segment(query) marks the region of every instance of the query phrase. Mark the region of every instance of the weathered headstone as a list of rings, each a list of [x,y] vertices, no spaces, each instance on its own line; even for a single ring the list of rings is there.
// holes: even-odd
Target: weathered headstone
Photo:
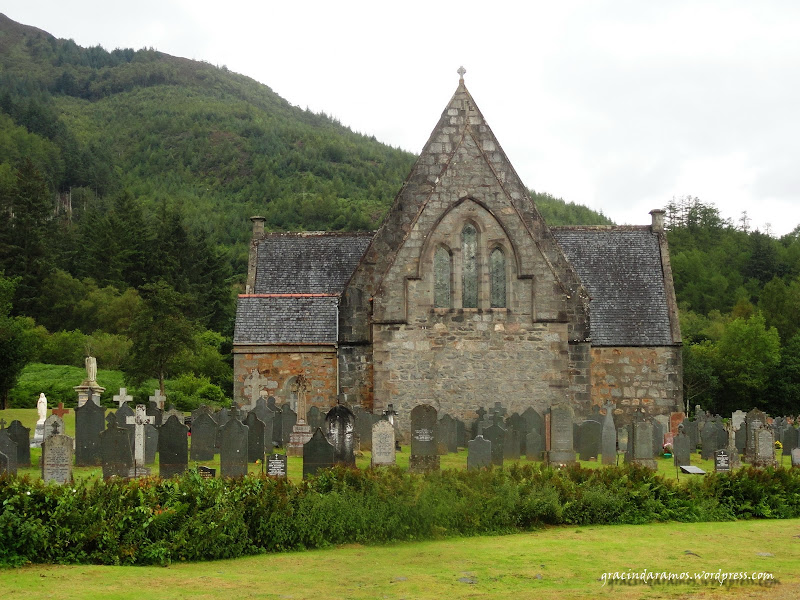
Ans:
[[[355,418],[351,410],[347,407],[343,405],[337,405],[330,409],[326,416],[325,425],[325,434],[328,441],[334,448],[334,463],[351,466],[355,466]]]
[[[119,394],[113,396],[113,401],[118,404],[118,407],[121,408],[126,405],[127,402],[133,401],[133,397],[127,393],[127,388],[120,388]]]
[[[690,465],[691,454],[690,441],[688,436],[680,426],[678,434],[673,437],[673,457],[675,466],[677,467]]]
[[[737,430],[745,423],[746,419],[746,413],[741,410],[737,410],[732,413],[731,422],[733,425],[735,430]]]
[[[777,466],[777,462],[775,458],[774,439],[772,430],[767,425],[763,425],[754,431],[755,446],[754,459],[751,461],[753,466],[758,467]]]
[[[129,440],[128,432],[124,429],[117,427],[113,427],[104,430],[99,436],[100,440],[100,452],[102,459],[103,478],[107,479],[113,476],[124,478],[131,476],[134,465],[134,460]],[[88,402],[77,410],[81,410],[94,403]]]
[[[548,454],[548,462],[551,464],[572,464],[576,462],[573,435],[573,422],[574,414],[572,406],[565,404],[555,404],[551,407],[550,414],[550,450]]]
[[[188,467],[188,429],[179,418],[173,415],[169,417],[159,429],[158,446],[160,476],[166,479],[183,473]]]
[[[627,452],[629,439],[628,432],[628,426],[622,426],[617,428],[617,452]]]
[[[614,422],[613,413],[616,406],[611,403],[605,404],[606,413],[604,417],[601,436],[601,447],[600,451],[602,456],[602,464],[609,465],[616,464],[617,456],[617,430]]]
[[[162,424],[163,411],[159,407],[157,402],[150,400],[146,406],[146,414],[154,419],[152,424],[156,427],[160,427]]]
[[[746,425],[744,422],[735,432],[735,445],[738,453],[740,454],[744,453],[746,446],[747,434]]]
[[[535,430],[530,430],[526,437],[526,458],[530,461],[540,461],[544,459],[545,445],[544,439],[539,432]]]
[[[580,460],[587,461],[598,458],[601,452],[601,446],[603,426],[600,422],[592,420],[585,420],[579,426],[577,446]]]
[[[767,426],[767,416],[764,412],[757,409],[753,409],[747,413],[745,423],[747,433],[745,449],[744,448],[745,461],[752,463],[756,458],[756,454],[755,445],[756,447],[755,433],[762,425]]]
[[[663,453],[663,441],[665,430],[661,421],[653,417],[652,424],[653,429],[652,440],[652,456],[657,457]]]
[[[153,424],[145,424],[144,429],[144,465],[152,465],[155,463],[156,455],[158,447],[159,431]]]
[[[205,414],[213,418],[214,410],[210,407],[206,405],[202,405],[198,407],[198,408],[191,412],[191,417],[192,423],[199,418],[201,414]]]
[[[129,421],[135,417],[135,412],[127,403],[123,402],[115,413],[116,425],[118,427],[124,429],[128,432],[130,445],[133,448],[135,444],[135,425]]]
[[[65,434],[65,426],[62,418],[56,414],[52,414],[45,420],[44,435],[45,440],[52,435],[55,435],[54,431],[54,425],[56,426],[58,434]]]
[[[191,448],[190,455],[192,461],[209,461],[214,459],[218,427],[215,421],[209,414],[201,413],[198,417],[193,419],[191,431]]]
[[[314,432],[318,428],[324,428],[325,415],[317,406],[313,406],[308,409],[307,413],[307,417],[309,428],[310,426]]]
[[[220,476],[225,477],[242,477],[247,474],[248,458],[248,428],[237,419],[229,418],[227,422],[219,428],[220,458]]]
[[[783,457],[790,455],[792,450],[798,447],[798,431],[793,425],[787,425],[787,427],[783,430],[781,440]]]
[[[0,453],[5,456],[4,466],[0,468],[0,472],[7,472],[10,474],[17,474],[17,444],[8,433],[8,430],[4,428],[0,428]]]
[[[105,410],[93,401],[88,401],[75,409],[75,445],[75,452],[76,466],[92,466],[101,464],[100,440],[99,435],[105,428]]]
[[[796,468],[800,467],[800,448],[794,448],[791,453],[791,464],[792,468]]]
[[[352,410],[354,418],[355,435],[357,439],[358,447],[363,451],[367,451],[371,450],[372,436],[372,428],[373,422],[372,415],[365,410],[360,406],[355,406]]]
[[[12,473],[9,470],[9,461],[8,456],[4,453],[0,451],[0,474],[7,473],[5,472]]]
[[[715,452],[720,449],[725,448],[726,444],[726,438],[720,445],[720,431],[725,434],[724,429],[716,422],[707,420],[701,433],[701,458],[704,460],[709,460],[713,458]]]
[[[479,435],[474,439],[468,442],[467,469],[473,470],[490,467],[492,464],[492,445],[490,441]],[[528,434],[531,435],[539,435],[535,431]]]
[[[458,453],[457,427],[456,420],[448,414],[444,414],[438,421],[438,426],[439,442],[444,444],[448,453]]]
[[[258,417],[254,411],[250,411],[247,415],[244,422],[248,429],[248,460],[251,464],[258,460],[264,460],[265,452],[267,451],[266,438],[266,429],[264,423]]]
[[[527,423],[528,428],[528,432],[535,430],[544,441],[545,438],[545,433],[544,420],[539,412],[532,407],[527,407],[521,415]]]
[[[327,438],[321,429],[317,429],[310,440],[305,445],[303,449],[303,478],[316,475],[319,470],[332,467],[334,463],[334,447],[328,442]]]
[[[729,452],[725,449],[719,449],[714,452],[714,463],[716,472],[731,471],[730,456]]]
[[[285,447],[288,443],[293,429],[297,422],[298,417],[297,414],[288,403],[281,405],[281,421],[282,431],[281,438]]]
[[[506,429],[501,426],[498,419],[491,425],[483,429],[483,438],[491,443],[491,460],[493,465],[502,467],[505,455],[504,448],[505,443]]]
[[[371,462],[371,466],[394,465],[396,460],[395,453],[395,438],[394,427],[386,420],[381,419],[372,426],[371,445],[372,451]]]
[[[503,458],[506,460],[519,460],[521,453],[521,445],[520,432],[517,430],[511,427],[510,423],[507,423],[503,445]]]
[[[639,464],[653,470],[657,469],[657,463],[653,457],[653,423],[650,421],[637,419],[632,422],[632,454],[628,462]]]
[[[283,447],[283,441],[282,437],[283,433],[282,422],[282,413],[280,407],[277,406],[276,399],[271,395],[267,400],[267,407],[272,411],[273,431],[273,445],[276,447]]]
[[[134,442],[133,446],[134,466],[137,472],[147,464],[146,459],[146,425],[152,425],[154,418],[146,414],[146,409],[145,405],[140,404],[136,406],[134,417],[127,417],[127,424],[134,427]],[[119,426],[119,410],[117,416]],[[147,474],[143,470],[141,474]]]
[[[684,426],[684,430],[686,434],[689,438],[690,444],[690,452],[692,453],[696,452],[700,439],[700,433],[699,426],[697,421],[690,421],[686,420],[683,422]]]
[[[31,467],[30,448],[30,428],[24,427],[19,420],[13,420],[7,429],[8,434],[17,443],[17,467]]]
[[[266,459],[266,476],[286,479],[288,475],[288,460],[286,454],[280,454],[274,453],[268,455]]]
[[[437,425],[437,412],[435,408],[426,404],[421,404],[414,407],[410,413],[411,427],[411,453],[409,461],[409,470],[413,472],[425,472],[440,469],[440,458],[437,451],[436,429]]]

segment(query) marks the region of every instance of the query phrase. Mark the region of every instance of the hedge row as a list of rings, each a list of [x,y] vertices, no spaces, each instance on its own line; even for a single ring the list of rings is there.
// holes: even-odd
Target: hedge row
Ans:
[[[0,565],[19,565],[27,563],[164,564],[174,561],[219,559],[268,552],[314,548],[345,543],[370,543],[511,532],[558,524],[645,523],[655,521],[716,521],[755,517],[772,518],[800,517],[800,470],[745,469],[729,474],[711,474],[682,486],[637,466],[613,467],[597,470],[574,467],[557,470],[536,463],[502,469],[475,471],[445,471],[418,476],[396,468],[365,471],[337,468],[300,483],[250,476],[240,479],[203,479],[194,471],[172,480],[157,479],[90,481],[63,487],[24,477],[0,475]]]

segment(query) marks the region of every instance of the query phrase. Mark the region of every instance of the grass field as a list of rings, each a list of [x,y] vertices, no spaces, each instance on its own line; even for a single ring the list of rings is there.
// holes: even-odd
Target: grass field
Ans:
[[[767,598],[781,600],[800,597],[800,520],[684,524],[678,523],[620,526],[556,527],[531,533],[366,547],[356,545],[327,550],[267,555],[217,562],[177,564],[168,567],[32,566],[0,571],[0,598],[17,599],[58,598],[62,600],[94,599],[135,600],[247,598],[272,599],[436,599],[485,598],[499,599],[612,598]],[[683,573],[724,572],[769,573],[776,583],[770,585],[743,583],[719,585],[715,583],[603,584],[604,572],[641,573],[645,568],[649,572]]]

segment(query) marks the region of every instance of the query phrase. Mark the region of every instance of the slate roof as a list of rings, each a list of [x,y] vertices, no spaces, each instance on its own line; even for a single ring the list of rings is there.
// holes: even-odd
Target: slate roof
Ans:
[[[241,295],[238,299],[234,338],[234,344],[335,344],[337,340],[338,296],[290,297],[282,296],[270,297]]]
[[[337,340],[338,298],[359,262],[374,234],[295,233],[291,234],[268,234],[258,242],[255,280],[253,294],[240,296],[238,300],[234,339],[234,344],[335,344]]]
[[[258,250],[254,294],[276,293],[308,294],[317,293],[333,293],[340,294],[367,248],[374,234],[295,233],[291,234],[269,234],[258,242]]]
[[[573,265],[592,299],[590,303],[590,321],[593,346],[654,346],[673,345],[658,236],[650,231],[650,227],[617,227],[611,228],[551,227],[552,233],[561,246],[567,258]]]

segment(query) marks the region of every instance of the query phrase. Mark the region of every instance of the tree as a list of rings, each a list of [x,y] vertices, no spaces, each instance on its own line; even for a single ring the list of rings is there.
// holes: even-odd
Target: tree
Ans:
[[[22,319],[11,316],[12,300],[20,277],[13,278],[5,277],[4,273],[0,270],[0,354],[3,358],[0,362],[0,409],[6,409],[9,391],[14,387],[21,372],[30,358],[32,350]]]
[[[194,324],[185,316],[190,309],[189,297],[179,293],[163,280],[143,286],[140,291],[143,301],[128,330],[128,334],[132,342],[130,353],[123,367],[126,382],[135,385],[140,385],[151,376],[158,379],[160,392],[165,393],[164,381],[174,365],[176,360],[183,351],[193,347]]]

